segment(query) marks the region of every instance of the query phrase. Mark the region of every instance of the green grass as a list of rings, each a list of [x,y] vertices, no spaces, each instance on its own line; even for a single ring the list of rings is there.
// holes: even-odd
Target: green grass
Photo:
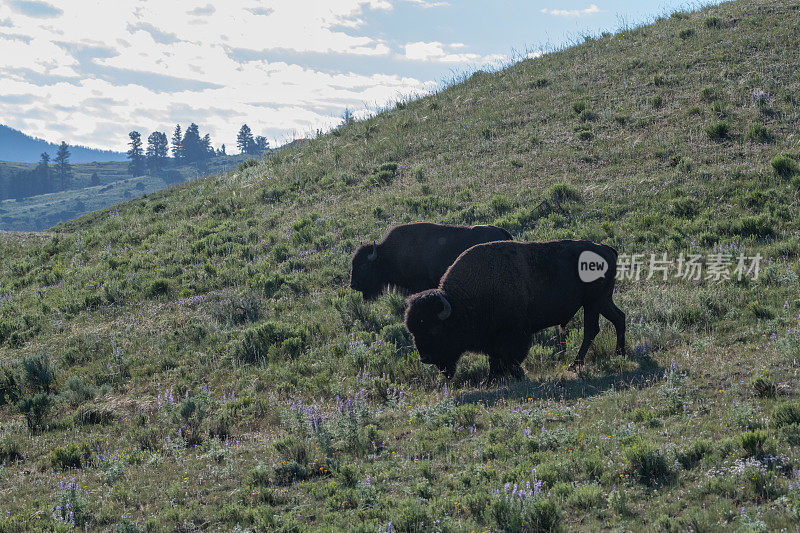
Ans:
[[[78,526],[94,530],[374,531],[391,523],[396,531],[573,530],[795,529],[800,502],[793,476],[800,447],[797,380],[800,248],[797,187],[770,164],[777,155],[797,159],[799,11],[795,0],[772,2],[738,1],[692,13],[682,13],[491,73],[479,72],[429,97],[411,101],[277,154],[267,162],[171,188],[54,226],[47,234],[0,235],[0,464],[0,530],[51,530],[62,526],[52,514],[70,502]],[[413,220],[501,224],[521,239],[586,238],[612,244],[622,253],[708,254],[720,248],[765,256],[758,281],[620,280],[614,301],[628,314],[628,356],[614,356],[614,332],[606,321],[580,376],[565,372],[581,341],[581,316],[568,325],[564,353],[551,330],[536,335],[521,382],[482,383],[486,357],[468,353],[451,383],[419,361],[402,326],[403,301],[394,293],[368,304],[348,288],[349,257],[360,242],[379,238],[389,225]],[[722,143],[706,134],[722,112],[729,129]],[[756,122],[771,133],[771,142],[756,142],[745,133]],[[530,482],[533,494],[525,499],[510,494]],[[770,93],[772,100],[751,100],[753,87]]]

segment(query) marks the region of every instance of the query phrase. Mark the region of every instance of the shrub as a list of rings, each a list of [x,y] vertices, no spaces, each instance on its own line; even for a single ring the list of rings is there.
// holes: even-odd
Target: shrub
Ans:
[[[489,371],[488,358],[473,354],[467,354],[460,359],[457,366],[455,375],[453,377],[454,384],[461,386],[469,385],[476,386],[488,377]]]
[[[97,392],[95,387],[79,376],[70,376],[64,384],[63,394],[74,407],[94,398]]]
[[[772,142],[774,138],[771,132],[763,125],[759,123],[752,123],[745,135],[746,139],[754,142],[763,143],[767,143]]]
[[[692,171],[694,166],[694,162],[691,158],[687,157],[682,157],[679,161],[676,166],[679,171],[683,173],[688,173]]]
[[[528,498],[519,503],[515,498],[508,501],[502,498],[493,502],[492,515],[497,524],[500,531],[510,532],[514,531],[531,532],[550,532],[558,529],[560,518],[557,506],[551,499]]]
[[[706,101],[710,101],[715,100],[718,94],[718,91],[716,87],[711,85],[707,85],[702,88],[699,94],[701,100]]]
[[[711,442],[704,440],[697,440],[687,447],[680,450],[676,453],[676,460],[687,470],[695,467],[700,461],[704,457],[710,454],[713,450],[713,446]]]
[[[308,469],[304,466],[295,461],[289,461],[291,462],[284,463],[274,468],[274,481],[277,486],[285,486],[290,485],[295,482],[304,480],[309,477]]]
[[[501,214],[506,212],[513,208],[513,201],[506,196],[500,194],[496,194],[491,197],[490,202],[491,209],[496,213]]]
[[[720,18],[716,16],[710,16],[710,17],[705,18],[704,23],[707,28],[717,28],[721,27],[722,23]]]
[[[696,31],[692,28],[685,28],[681,30],[680,30],[678,34],[680,38],[685,40],[690,38],[694,36]]]
[[[583,510],[588,510],[597,507],[602,502],[604,494],[600,486],[596,484],[586,484],[577,486],[571,494],[567,498],[567,505],[573,508]]]
[[[387,171],[393,173],[391,174],[395,174],[398,168],[398,164],[394,162],[388,162],[380,165],[380,166],[377,171]]]
[[[302,331],[295,327],[284,323],[273,321],[267,321],[261,325],[245,330],[240,340],[234,347],[233,355],[235,360],[245,363],[255,363],[281,355],[297,356],[302,347],[304,335]]]
[[[390,324],[382,328],[380,332],[380,336],[383,341],[389,344],[393,344],[397,347],[406,347],[411,346],[411,337],[404,325],[399,323],[393,323],[395,324]]]
[[[39,393],[33,396],[24,398],[19,401],[18,406],[20,413],[24,415],[28,427],[31,432],[37,432],[45,429],[49,421],[49,416],[50,410],[53,404],[53,401],[50,395],[43,393]]]
[[[397,163],[391,162],[382,164],[378,167],[372,177],[370,184],[378,186],[391,184],[396,176],[396,172],[398,167]]]
[[[800,403],[794,402],[783,402],[774,406],[772,414],[772,420],[774,425],[779,428],[793,424],[800,424]]]
[[[158,278],[150,283],[147,287],[145,292],[148,297],[156,297],[170,293],[170,284],[166,279],[162,278]]]
[[[727,114],[727,105],[725,101],[721,100],[713,100],[711,107],[711,111],[720,118],[724,118]]]
[[[592,131],[588,130],[580,130],[576,132],[576,138],[579,140],[584,141],[588,141],[594,139],[594,135]]]
[[[759,376],[752,379],[750,385],[755,395],[761,398],[774,398],[777,393],[777,386],[774,381],[773,381],[767,377]]]
[[[423,164],[418,164],[413,168],[412,173],[413,176],[416,181],[421,182],[425,181],[425,168]]]
[[[365,302],[361,293],[354,291],[349,291],[333,301],[333,306],[338,312],[345,328],[350,329],[357,323],[359,323],[366,327],[376,324],[376,319],[369,305]]]
[[[457,407],[455,411],[456,422],[463,427],[473,426],[475,423],[480,409],[478,405],[473,403],[467,403]]]
[[[799,172],[798,171],[798,164],[794,159],[787,154],[781,154],[774,157],[770,162],[773,172],[778,176],[784,178],[788,178]]]
[[[581,100],[573,102],[572,107],[573,110],[576,115],[579,115],[586,110],[587,110],[588,105],[586,101],[584,100]]]
[[[653,108],[658,109],[662,107],[664,102],[663,97],[662,95],[656,95],[648,99],[648,102]]]
[[[566,200],[581,201],[581,194],[577,188],[565,182],[560,182],[549,187],[545,193],[548,198],[558,202]]]
[[[723,120],[721,120],[709,125],[706,129],[706,133],[709,139],[719,142],[727,139],[729,135],[730,130],[730,126],[728,122]]]
[[[774,235],[774,231],[771,218],[767,213],[762,213],[758,215],[742,217],[731,224],[731,233],[744,236],[759,236],[764,237]]]
[[[27,387],[36,391],[49,392],[55,381],[55,372],[50,357],[44,353],[40,353],[37,355],[23,358],[21,365],[22,369],[23,378]]]
[[[211,305],[211,315],[218,321],[225,324],[236,325],[257,321],[261,315],[261,303],[259,298],[252,293],[242,294],[236,294],[228,293],[223,295]]]
[[[671,210],[673,214],[679,217],[688,218],[697,214],[698,210],[698,204],[696,198],[685,196],[684,197],[680,197],[673,200]]]
[[[16,403],[19,398],[19,384],[16,376],[12,369],[6,366],[0,366],[0,406]]]
[[[240,163],[237,166],[237,171],[240,172],[244,171],[249,168],[256,166],[259,162],[254,158],[250,158]]]
[[[85,405],[78,408],[75,412],[73,419],[76,424],[83,425],[102,425],[107,424],[113,421],[115,417],[114,411],[108,408],[94,405]]]
[[[630,473],[635,475],[640,482],[650,485],[662,482],[668,479],[671,474],[669,463],[661,450],[657,450],[651,445],[647,443],[639,441],[630,446],[624,450],[624,456],[627,462],[627,468]]]
[[[357,485],[360,477],[359,472],[357,468],[351,465],[344,465],[339,468],[338,473],[338,477],[340,485],[347,488],[355,488]]]
[[[24,460],[22,452],[22,448],[18,440],[9,434],[8,434],[0,438],[0,464],[17,462]]]
[[[91,457],[92,448],[87,441],[82,441],[78,444],[71,442],[64,446],[56,447],[50,455],[49,460],[51,465],[54,470],[61,471],[72,468],[82,468]]]
[[[740,437],[740,444],[747,457],[754,457],[761,458],[768,454],[772,451],[771,440],[766,430],[761,430],[757,429],[743,433]]]

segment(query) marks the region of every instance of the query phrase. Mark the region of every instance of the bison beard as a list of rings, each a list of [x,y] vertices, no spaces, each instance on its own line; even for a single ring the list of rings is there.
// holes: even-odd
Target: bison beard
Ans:
[[[442,278],[438,288],[424,291],[409,297],[405,318],[406,327],[412,335],[422,362],[434,364],[449,377],[453,375],[459,358],[466,350],[484,353],[489,357],[490,377],[510,373],[516,377],[525,375],[520,363],[527,357],[534,332],[547,327],[566,325],[580,308],[584,307],[584,338],[571,368],[582,365],[587,351],[599,330],[599,318],[601,314],[613,323],[617,334],[617,353],[624,353],[625,315],[612,301],[616,270],[617,252],[611,247],[586,241],[562,241],[521,243],[506,241],[477,245],[462,253]],[[608,268],[603,277],[589,283],[581,281],[578,271],[579,257],[583,251],[595,252],[607,262]]]
[[[387,286],[392,286],[406,294],[411,294],[438,286],[441,276],[461,253],[473,245],[512,238],[508,232],[495,226],[452,226],[429,223],[414,223],[393,227],[380,242],[361,245],[353,255],[351,270],[351,288],[362,293],[366,300],[377,298]]]

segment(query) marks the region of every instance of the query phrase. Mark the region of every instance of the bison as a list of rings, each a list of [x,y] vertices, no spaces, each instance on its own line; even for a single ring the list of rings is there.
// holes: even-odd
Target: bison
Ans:
[[[361,245],[355,252],[352,259],[350,288],[362,293],[366,300],[376,299],[387,286],[394,286],[406,295],[437,287],[444,272],[462,252],[474,245],[501,240],[509,240],[513,237],[504,229],[488,225],[470,226],[472,227],[443,225],[431,223],[414,223],[394,226],[380,242]]]
[[[584,338],[576,357],[570,368],[576,368],[583,364],[585,354],[599,330],[600,313],[614,324],[616,332],[616,352],[624,354],[625,315],[612,301],[615,281],[617,252],[609,246],[585,241],[562,240],[547,242],[496,242],[474,246],[462,253],[444,275],[438,287],[409,296],[404,323],[412,336],[422,362],[434,364],[449,377],[453,376],[459,357],[466,351],[482,352],[489,357],[490,378],[509,372],[519,378],[525,375],[520,363],[526,358],[535,332],[546,327],[566,325],[580,307],[584,308]]]

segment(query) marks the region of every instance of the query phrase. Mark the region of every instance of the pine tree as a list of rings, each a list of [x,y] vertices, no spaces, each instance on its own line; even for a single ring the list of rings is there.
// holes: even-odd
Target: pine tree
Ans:
[[[172,138],[172,156],[176,163],[183,159],[183,139],[180,124],[177,124],[174,131]]]
[[[95,186],[100,184],[100,180],[98,175],[96,171],[91,174],[90,180],[90,184],[91,186]]]
[[[129,164],[129,173],[133,176],[140,176],[144,174],[146,170],[145,158],[142,146],[141,135],[136,130],[129,133],[130,140],[129,144],[130,148],[127,152],[127,156],[130,161]]]
[[[223,143],[217,153],[218,156],[226,156],[226,147],[224,143]]]
[[[148,144],[146,154],[148,168],[153,172],[158,172],[162,170],[166,164],[168,155],[168,142],[166,133],[156,131],[151,133],[147,140]]]
[[[237,138],[237,146],[239,149],[241,154],[249,154],[253,153],[254,148],[255,144],[251,130],[247,124],[243,124],[238,133]]]
[[[214,149],[211,144],[210,134],[206,133],[201,141],[201,145],[203,150],[203,159],[209,159],[215,155]]]
[[[49,192],[55,188],[51,182],[51,174],[49,165],[50,157],[48,153],[45,152],[40,155],[40,160],[34,171],[34,175],[43,183],[42,192]]]
[[[66,143],[63,140],[58,149],[55,161],[55,174],[60,185],[60,190],[66,190],[72,177],[71,166],[69,162],[70,152]]]
[[[254,142],[254,151],[259,154],[266,152],[269,148],[269,143],[264,136],[256,136]]]
[[[203,151],[202,143],[199,132],[199,128],[196,123],[191,123],[185,132],[182,145],[183,149],[183,154],[185,161],[191,163],[199,161],[202,159]]]

